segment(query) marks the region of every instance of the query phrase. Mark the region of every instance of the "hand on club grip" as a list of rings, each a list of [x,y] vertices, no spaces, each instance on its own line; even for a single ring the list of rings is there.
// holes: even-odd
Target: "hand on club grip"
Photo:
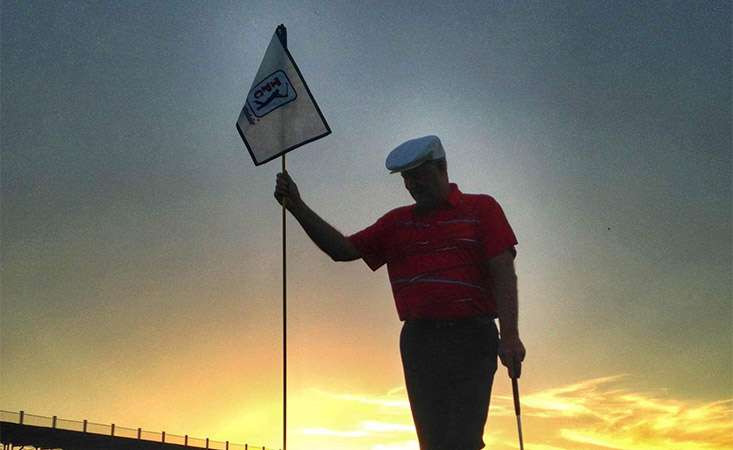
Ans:
[[[499,356],[503,365],[507,367],[510,378],[519,378],[521,374],[521,364],[525,357],[526,353],[525,347],[517,335],[510,335],[501,338],[499,346]]]

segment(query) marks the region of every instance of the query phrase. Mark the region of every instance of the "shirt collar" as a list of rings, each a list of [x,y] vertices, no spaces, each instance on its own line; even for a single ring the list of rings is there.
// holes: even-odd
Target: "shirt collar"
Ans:
[[[417,208],[417,205],[412,205],[412,209],[413,213],[421,215],[430,214],[440,209],[451,208],[455,208],[459,206],[463,195],[455,183],[449,183],[450,191],[447,200],[447,205],[445,204],[435,210],[429,210],[420,212]]]
[[[448,202],[451,207],[457,207],[460,203],[461,198],[462,194],[458,187],[456,183],[450,183],[450,192],[448,196]]]

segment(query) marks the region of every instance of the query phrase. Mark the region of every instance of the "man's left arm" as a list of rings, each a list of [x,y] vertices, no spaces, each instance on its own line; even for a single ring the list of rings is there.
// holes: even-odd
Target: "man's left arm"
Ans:
[[[519,336],[518,325],[518,309],[517,278],[514,265],[514,255],[509,249],[488,260],[486,264],[492,282],[493,292],[497,307],[497,313],[499,318],[500,330],[499,356],[503,364],[508,368],[509,376],[518,378],[521,373],[521,363],[524,359],[526,352]]]

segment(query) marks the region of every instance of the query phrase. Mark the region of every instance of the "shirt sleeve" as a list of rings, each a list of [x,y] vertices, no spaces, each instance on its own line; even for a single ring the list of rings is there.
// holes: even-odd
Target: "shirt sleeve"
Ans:
[[[358,251],[366,264],[370,267],[372,271],[375,271],[387,262],[387,249],[389,248],[388,239],[391,234],[390,230],[391,226],[387,214],[370,226],[348,237],[347,238]]]
[[[514,247],[517,243],[516,237],[499,203],[492,196],[485,196],[479,207],[480,229],[482,236],[482,243],[487,260],[509,249],[516,257],[516,251]]]

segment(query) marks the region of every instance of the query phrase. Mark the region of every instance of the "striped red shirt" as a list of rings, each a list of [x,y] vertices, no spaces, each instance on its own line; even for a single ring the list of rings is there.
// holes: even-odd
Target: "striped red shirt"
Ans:
[[[454,319],[482,315],[496,316],[496,307],[489,274],[482,267],[483,263],[506,250],[515,253],[516,238],[499,204],[490,195],[464,194],[451,182],[451,191],[445,207],[418,216],[414,205],[397,208],[384,215],[374,224],[348,238],[361,254],[363,260],[374,271],[386,263],[397,309],[400,320],[415,319]]]

